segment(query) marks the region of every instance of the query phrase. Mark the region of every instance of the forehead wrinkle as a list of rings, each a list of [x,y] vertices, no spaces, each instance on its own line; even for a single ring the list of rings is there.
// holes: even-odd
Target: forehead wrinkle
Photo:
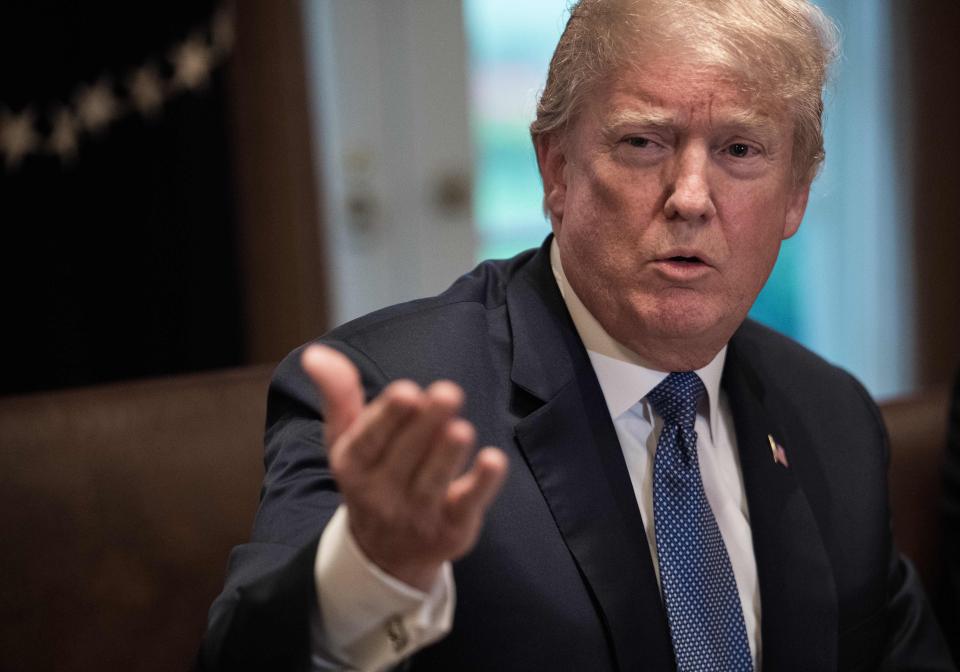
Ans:
[[[727,127],[738,128],[769,133],[777,130],[778,124],[772,116],[756,109],[752,109],[738,108],[739,109],[725,110],[720,113],[720,125]]]

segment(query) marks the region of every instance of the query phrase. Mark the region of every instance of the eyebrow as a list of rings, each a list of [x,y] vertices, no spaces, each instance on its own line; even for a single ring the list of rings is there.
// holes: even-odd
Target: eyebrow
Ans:
[[[679,125],[676,116],[669,113],[655,110],[641,110],[628,109],[619,110],[605,120],[602,126],[605,132],[610,132],[625,126],[638,126],[664,128],[675,127]]]
[[[676,128],[681,126],[677,116],[668,112],[654,109],[648,110],[624,109],[616,112],[607,118],[602,126],[604,133],[610,133],[624,126],[639,126],[651,128]],[[715,124],[720,128],[730,128],[741,129],[769,134],[776,131],[777,124],[770,116],[754,110],[742,109],[724,113],[720,124]]]

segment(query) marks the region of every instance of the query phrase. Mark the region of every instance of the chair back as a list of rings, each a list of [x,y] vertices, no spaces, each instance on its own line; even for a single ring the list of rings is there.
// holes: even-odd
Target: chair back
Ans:
[[[940,507],[944,459],[946,452],[949,395],[947,388],[937,388],[919,394],[882,403],[881,408],[888,431],[891,445],[889,482],[894,538],[901,551],[913,561],[924,583],[928,595],[936,594],[942,573],[940,547],[942,531]]]
[[[222,588],[229,548],[248,539],[262,474],[262,437],[270,366],[0,399],[0,540],[0,670],[185,670],[190,666],[205,628],[207,608]]]

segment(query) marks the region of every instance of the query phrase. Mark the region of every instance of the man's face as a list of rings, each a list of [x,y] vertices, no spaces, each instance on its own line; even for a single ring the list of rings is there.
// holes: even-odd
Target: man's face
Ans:
[[[668,371],[701,368],[715,355],[742,322],[774,265],[781,241],[796,232],[804,212],[809,184],[796,185],[791,174],[793,123],[781,110],[759,107],[727,78],[658,58],[639,69],[627,69],[591,95],[564,138],[540,138],[537,149],[545,186],[546,200],[566,277],[583,303],[613,337],[639,354],[647,365]]]

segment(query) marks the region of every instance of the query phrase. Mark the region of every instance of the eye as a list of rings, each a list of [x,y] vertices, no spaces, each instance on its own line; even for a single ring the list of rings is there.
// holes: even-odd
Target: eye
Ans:
[[[751,147],[744,143],[733,143],[727,147],[727,152],[732,156],[736,158],[745,158],[751,155]]]
[[[623,133],[615,143],[616,156],[626,164],[635,167],[641,167],[653,165],[664,158],[669,152],[669,140],[665,141],[656,133],[637,135]]]
[[[625,140],[631,147],[640,148],[645,148],[651,145],[651,141],[644,137],[630,137]]]

